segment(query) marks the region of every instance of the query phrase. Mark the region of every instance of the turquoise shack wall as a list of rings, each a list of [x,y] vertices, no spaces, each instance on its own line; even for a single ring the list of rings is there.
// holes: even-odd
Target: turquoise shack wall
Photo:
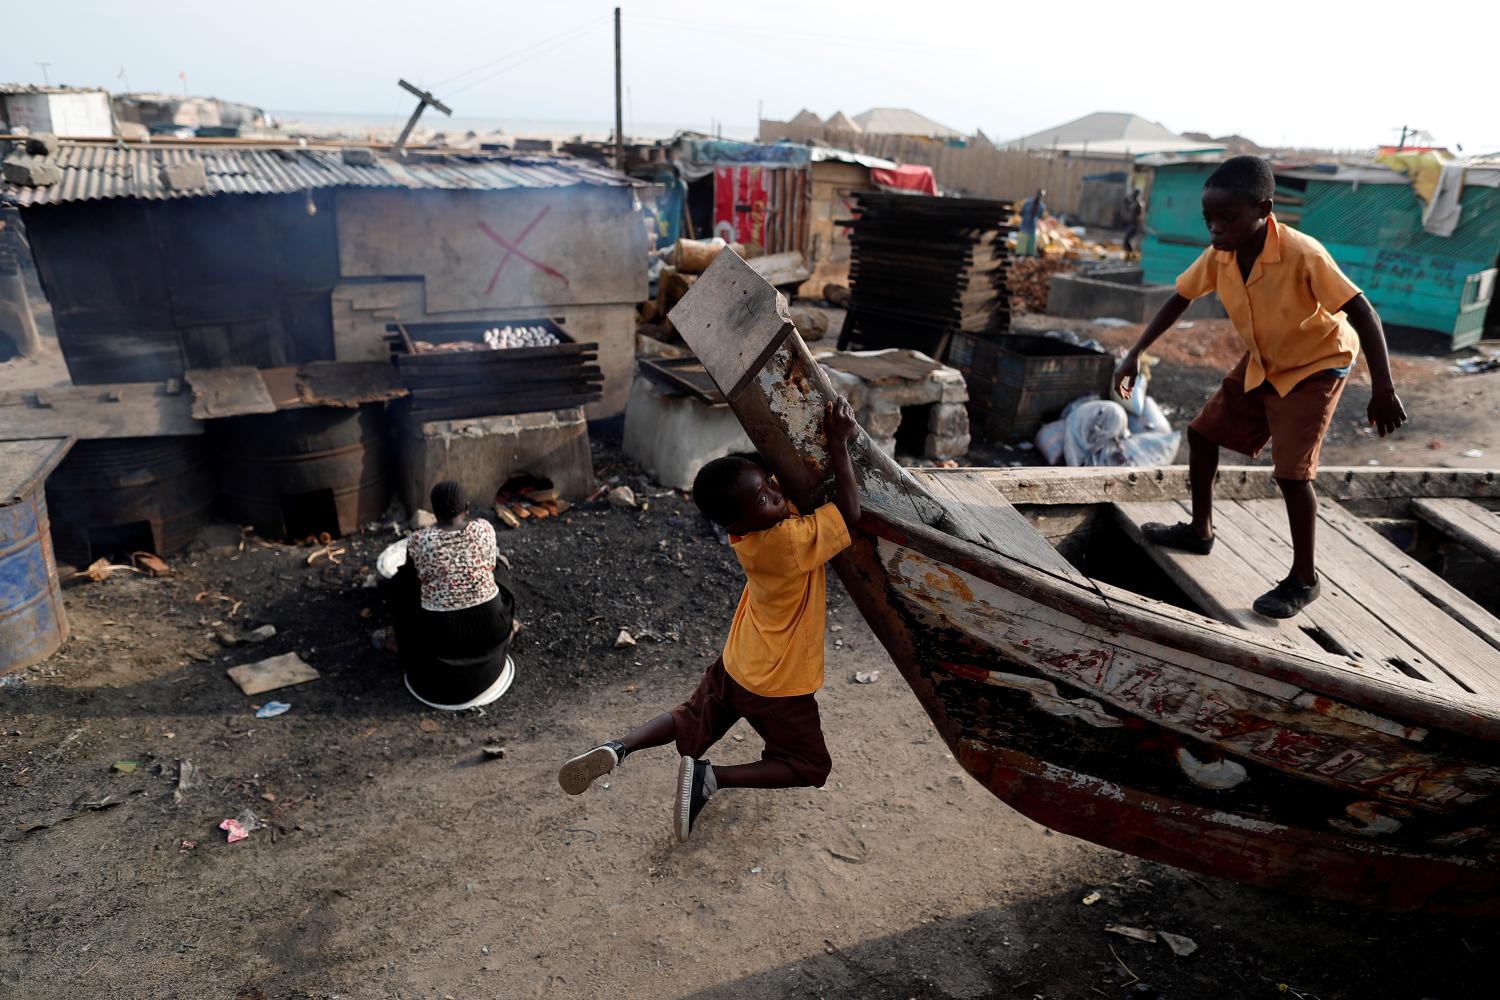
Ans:
[[[1494,266],[1500,251],[1500,189],[1466,186],[1459,226],[1451,238],[1427,234],[1421,227],[1421,204],[1408,184],[1354,184],[1343,181],[1308,180],[1304,192],[1291,192],[1279,184],[1278,195],[1294,194],[1301,199],[1300,220],[1288,209],[1277,216],[1322,242],[1354,282],[1364,290],[1386,323],[1436,331],[1454,337],[1454,347],[1478,339],[1483,308],[1472,303],[1475,283],[1469,278]],[[1201,186],[1217,164],[1187,163],[1156,168],[1142,249],[1144,280],[1149,283],[1170,283],[1193,261],[1207,243],[1200,207]]]

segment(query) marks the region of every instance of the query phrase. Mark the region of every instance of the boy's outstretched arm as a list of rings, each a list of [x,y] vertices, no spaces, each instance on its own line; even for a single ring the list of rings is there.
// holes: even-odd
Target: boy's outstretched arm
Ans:
[[[1368,299],[1361,292],[1341,308],[1358,337],[1367,361],[1372,385],[1372,395],[1367,412],[1369,423],[1376,427],[1380,438],[1392,432],[1407,420],[1407,414],[1394,388],[1382,323]]]
[[[1180,318],[1192,301],[1176,292],[1164,303],[1143,331],[1137,342],[1130,349],[1121,361],[1115,372],[1114,379],[1115,392],[1123,399],[1130,399],[1133,384],[1139,373],[1139,360],[1141,355]]]
[[[835,401],[827,401],[825,409],[825,428],[831,465],[835,479],[835,502],[848,528],[852,529],[862,515],[857,482],[848,450],[848,442],[858,428],[853,409],[846,399],[840,397]]]

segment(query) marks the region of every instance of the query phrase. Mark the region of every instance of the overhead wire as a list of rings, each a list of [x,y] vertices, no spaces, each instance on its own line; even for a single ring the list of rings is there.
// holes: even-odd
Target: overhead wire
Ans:
[[[488,62],[431,84],[429,89],[435,92],[439,89],[464,78],[507,62],[521,56],[528,56],[522,62],[529,61],[528,53],[532,53],[536,50],[545,47],[545,51],[550,51],[556,47],[553,43],[560,44],[582,34],[609,19],[608,17],[597,17],[578,24],[562,32],[528,44]],[[460,92],[514,66],[502,67],[496,74],[481,78],[451,92]]]

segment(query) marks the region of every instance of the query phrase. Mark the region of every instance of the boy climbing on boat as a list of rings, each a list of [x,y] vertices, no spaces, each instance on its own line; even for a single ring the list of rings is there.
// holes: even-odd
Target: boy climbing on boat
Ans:
[[[693,497],[703,514],[728,531],[731,546],[747,577],[721,656],[708,668],[694,693],[681,705],[652,719],[619,740],[607,742],[565,762],[558,775],[563,790],[576,796],[636,751],[673,742],[681,755],[674,795],[673,831],[679,842],[686,840],[703,805],[720,789],[736,787],[774,788],[823,785],[832,765],[821,729],[815,693],[823,685],[826,608],[826,563],[850,544],[849,528],[860,518],[860,500],[847,445],[857,426],[850,404],[842,398],[827,404],[824,427],[835,484],[835,500],[803,517],[787,503],[777,482],[753,461],[731,455],[706,464],[694,480]],[[743,717],[765,741],[761,761],[736,765],[713,765],[701,756]]]
[[[1358,352],[1365,351],[1373,390],[1366,416],[1382,438],[1408,419],[1393,385],[1381,321],[1366,297],[1351,283],[1319,242],[1278,222],[1273,214],[1274,176],[1268,162],[1249,155],[1227,159],[1205,182],[1201,207],[1213,244],[1177,279],[1175,294],[1162,306],[1115,372],[1116,391],[1128,400],[1142,354],[1179,319],[1191,301],[1215,291],[1248,350],[1188,428],[1192,522],[1143,525],[1144,535],[1152,544],[1207,555],[1214,545],[1212,494],[1221,445],[1254,458],[1270,440],[1273,446],[1274,473],[1287,506],[1294,557],[1288,577],[1254,602],[1255,611],[1274,618],[1292,618],[1320,595],[1314,556],[1317,503],[1314,487],[1321,445]]]

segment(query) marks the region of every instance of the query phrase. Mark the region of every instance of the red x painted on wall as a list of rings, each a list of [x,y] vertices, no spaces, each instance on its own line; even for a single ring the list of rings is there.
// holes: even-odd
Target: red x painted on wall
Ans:
[[[477,222],[478,228],[487,236],[506,251],[496,268],[485,290],[486,296],[492,293],[505,267],[513,257],[517,257],[542,272],[558,279],[566,286],[570,286],[569,280],[564,274],[552,267],[529,256],[519,249],[520,245],[548,213],[550,206],[543,208],[512,240],[502,236],[482,220]]]

